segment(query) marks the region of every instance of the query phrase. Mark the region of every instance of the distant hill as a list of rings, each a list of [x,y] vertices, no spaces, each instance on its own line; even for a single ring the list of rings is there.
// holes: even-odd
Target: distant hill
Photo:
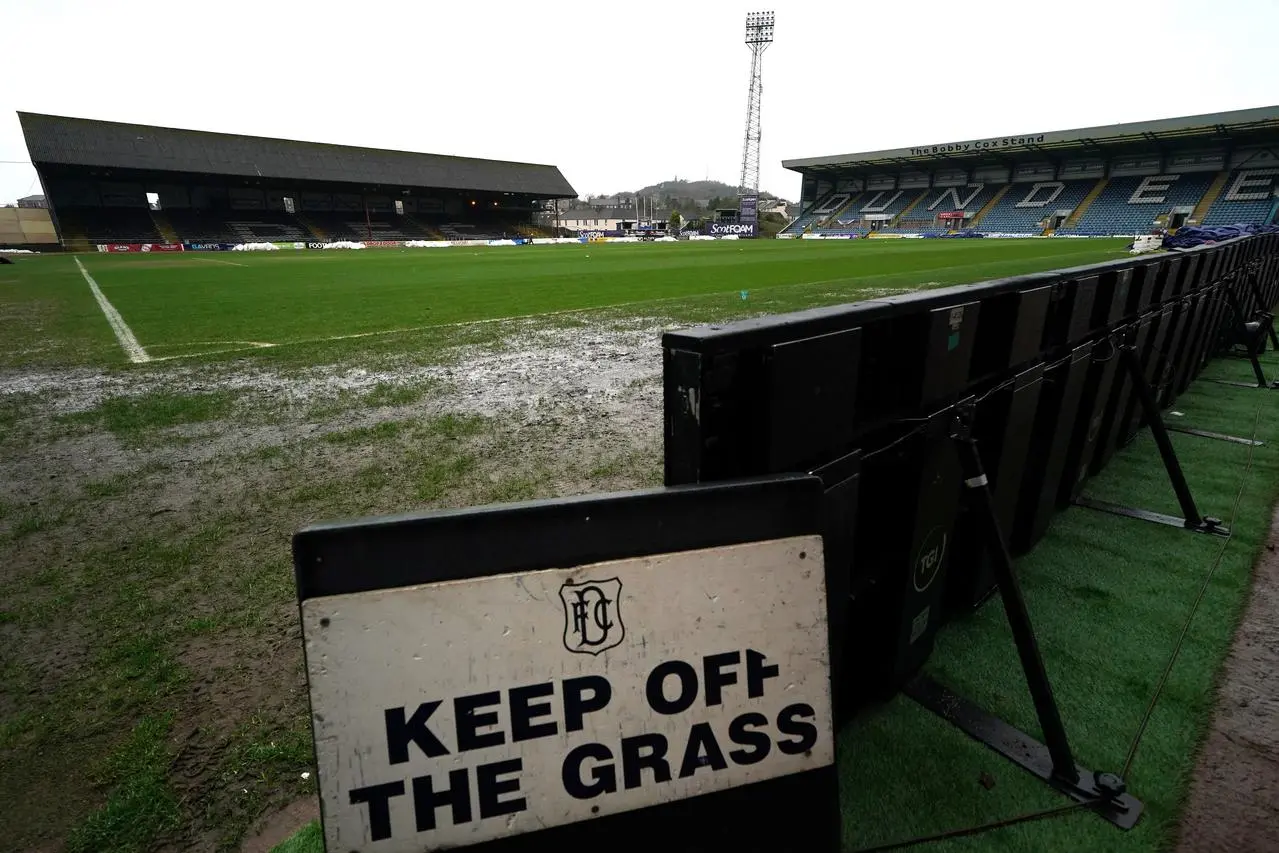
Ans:
[[[662,182],[642,188],[634,194],[641,196],[656,196],[660,198],[672,197],[681,198],[691,198],[697,200],[708,200],[714,198],[737,197],[739,187],[714,180],[689,181],[676,179]],[[761,190],[760,198],[776,198],[775,194]]]
[[[709,210],[727,207],[737,208],[738,187],[716,180],[689,181],[676,179],[647,186],[637,191],[620,192],[608,197],[594,197],[599,200],[621,201],[625,204],[635,197],[645,200],[655,199],[659,210],[666,211],[677,210],[689,218],[698,218]],[[778,197],[766,191],[760,191],[761,199],[772,199]]]

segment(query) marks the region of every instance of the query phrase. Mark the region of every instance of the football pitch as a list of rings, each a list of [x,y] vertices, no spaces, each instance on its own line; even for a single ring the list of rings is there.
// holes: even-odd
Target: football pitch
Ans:
[[[625,244],[344,251],[284,251],[269,253],[102,254],[24,258],[0,274],[1,330],[7,340],[0,366],[114,364],[214,357],[279,349],[276,358],[308,360],[324,344],[373,336],[399,335],[459,324],[607,308],[689,322],[855,301],[877,292],[962,283],[1083,264],[1123,255],[1123,240],[867,240],[859,241],[731,241],[671,244]],[[103,314],[113,311],[137,345],[130,358]],[[88,279],[96,284],[108,308],[95,300]]]
[[[235,850],[273,815],[308,827],[287,850],[318,852],[314,758],[290,545],[294,532],[315,521],[654,487],[662,483],[661,332],[672,327],[849,302],[896,292],[1069,267],[1126,256],[1124,240],[920,240],[623,244],[398,250],[26,256],[0,268],[0,546],[5,557],[0,625],[0,803],[0,834],[13,848],[67,851]],[[1279,483],[1279,424],[1272,401],[1226,386],[1200,382],[1176,404],[1185,425],[1265,440],[1255,447],[1179,435],[1174,440],[1201,507],[1236,531],[1228,546],[1172,529],[1071,508],[1018,571],[1080,760],[1096,768],[1124,768],[1148,810],[1135,832],[1120,835],[1082,810],[935,846],[942,850],[1164,849],[1175,833],[1194,755]],[[899,695],[838,733],[845,849],[853,850],[1060,808],[1059,796]],[[1036,721],[1001,610],[994,602],[942,634],[929,670],[1031,733]],[[1093,497],[1177,512],[1154,443],[1144,434],[1088,486]],[[1210,592],[1143,741],[1133,740],[1188,608],[1214,565]],[[1222,358],[1208,375],[1246,380],[1247,364]]]

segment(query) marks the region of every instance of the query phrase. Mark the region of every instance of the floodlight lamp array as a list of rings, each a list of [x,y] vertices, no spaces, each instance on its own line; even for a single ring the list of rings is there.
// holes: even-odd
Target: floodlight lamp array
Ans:
[[[771,10],[766,12],[751,12],[747,14],[745,44],[767,44],[773,42],[773,34],[775,15]]]

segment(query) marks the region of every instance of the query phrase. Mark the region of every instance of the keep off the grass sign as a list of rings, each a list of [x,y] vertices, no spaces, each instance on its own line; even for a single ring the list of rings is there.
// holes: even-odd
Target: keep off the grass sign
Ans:
[[[301,603],[325,835],[329,851],[418,851],[467,846],[641,810],[828,767],[834,763],[822,539],[811,533],[571,565],[307,597]],[[574,502],[575,517],[589,519],[589,503]],[[299,553],[299,586],[306,556]]]

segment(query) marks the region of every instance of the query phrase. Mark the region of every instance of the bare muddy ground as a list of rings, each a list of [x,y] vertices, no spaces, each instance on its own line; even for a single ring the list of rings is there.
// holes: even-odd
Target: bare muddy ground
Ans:
[[[265,827],[261,817],[315,793],[305,689],[289,547],[292,532],[317,520],[657,485],[661,460],[661,319],[560,324],[511,322],[491,342],[456,348],[435,361],[382,360],[289,368],[251,359],[203,365],[173,363],[114,372],[88,369],[0,373],[0,619],[0,803],[0,846],[18,850],[97,850],[104,839],[138,835],[137,849],[233,851],[253,829],[273,835],[291,816]]]
[[[1217,853],[1221,851],[1272,853],[1279,850],[1279,510],[1273,520],[1268,541],[1256,570],[1251,598],[1225,664],[1213,719],[1195,770],[1177,849],[1181,853]]]

